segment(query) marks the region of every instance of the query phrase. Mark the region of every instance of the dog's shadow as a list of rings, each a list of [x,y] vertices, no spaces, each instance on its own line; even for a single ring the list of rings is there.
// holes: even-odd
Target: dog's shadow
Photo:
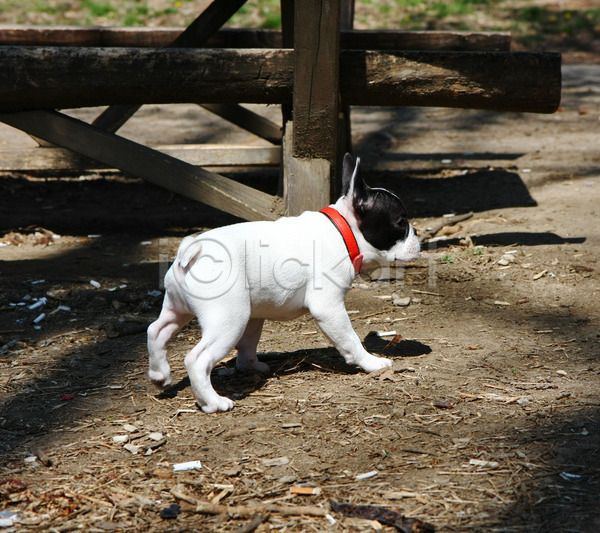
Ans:
[[[211,378],[212,384],[217,392],[234,400],[242,399],[261,389],[268,380],[296,373],[311,371],[346,374],[355,374],[361,372],[359,368],[347,364],[336,349],[332,347],[328,348],[305,349],[287,353],[275,352],[259,353],[258,358],[269,365],[271,372],[267,374],[237,371],[235,367],[235,358],[230,360],[214,369]],[[395,342],[382,338],[371,332],[365,338],[363,343],[366,349],[371,353],[396,360],[406,357],[415,357],[426,354],[431,353],[431,347],[415,340],[402,340]],[[190,378],[186,377],[157,395],[157,399],[168,399],[175,398],[179,392],[190,386]]]

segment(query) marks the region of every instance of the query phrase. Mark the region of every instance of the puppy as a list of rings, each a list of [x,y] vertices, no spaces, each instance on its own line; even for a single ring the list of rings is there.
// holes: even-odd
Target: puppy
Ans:
[[[306,212],[296,217],[284,217],[274,221],[247,222],[219,228],[183,239],[174,262],[166,274],[164,303],[159,318],[148,327],[149,377],[157,386],[166,387],[171,384],[170,368],[167,359],[167,343],[182,327],[196,317],[202,329],[202,340],[185,356],[185,364],[198,405],[207,413],[232,410],[233,400],[218,395],[212,386],[210,376],[213,366],[237,348],[237,369],[269,372],[268,365],[257,360],[257,347],[265,319],[274,320],[290,320],[309,312],[346,361],[368,372],[391,366],[391,361],[368,353],[353,329],[343,301],[363,263],[415,259],[419,253],[419,243],[400,198],[385,189],[368,187],[361,177],[359,160],[347,153],[343,161],[342,195],[336,203],[319,212]]]

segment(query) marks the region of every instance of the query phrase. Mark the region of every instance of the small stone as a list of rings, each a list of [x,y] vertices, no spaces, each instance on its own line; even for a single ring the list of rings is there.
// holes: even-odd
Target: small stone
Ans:
[[[160,513],[160,517],[164,519],[173,519],[177,518],[178,514],[180,513],[180,509],[178,505],[177,504],[173,504],[169,506],[162,509]]]
[[[289,464],[290,460],[287,456],[283,456],[281,457],[270,459],[263,459],[262,461],[263,465],[267,467],[282,466]]]
[[[138,454],[140,447],[130,443],[123,445],[124,449],[125,449],[134,455]]]
[[[411,298],[409,297],[402,297],[394,293],[393,295],[392,293],[392,304],[396,306],[400,306],[404,307],[409,306],[411,302]]]
[[[292,483],[296,481],[297,477],[292,475],[288,475],[284,476],[279,479],[279,483],[284,484],[288,484]]]

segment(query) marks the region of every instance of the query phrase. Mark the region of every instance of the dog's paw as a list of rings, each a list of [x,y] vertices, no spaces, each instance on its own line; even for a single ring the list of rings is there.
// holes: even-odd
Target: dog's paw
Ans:
[[[223,412],[231,410],[234,406],[234,402],[230,399],[225,397],[218,396],[215,400],[210,402],[205,405],[200,406],[203,412],[208,413]]]
[[[163,389],[168,387],[172,384],[172,380],[170,372],[164,372],[149,370],[148,375],[151,381],[158,387]]]
[[[358,364],[364,371],[369,372],[373,372],[387,368],[392,367],[393,362],[389,359],[381,357],[377,357],[369,354],[369,356],[362,359]]]

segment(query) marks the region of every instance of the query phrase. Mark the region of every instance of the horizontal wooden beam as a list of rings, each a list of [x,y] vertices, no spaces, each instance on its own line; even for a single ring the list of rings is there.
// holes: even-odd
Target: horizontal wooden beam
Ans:
[[[254,49],[245,50],[127,48],[0,47],[0,111],[4,112],[39,108],[48,109],[124,104],[168,103],[292,103],[294,58],[292,50]],[[340,53],[340,89],[343,105],[430,106],[550,113],[559,108],[561,84],[560,55],[555,53],[512,52],[386,52],[347,50]]]
[[[194,166],[114,134],[108,133],[84,122],[53,111],[28,111],[18,113],[0,114],[1,121],[54,144],[68,148],[84,156],[101,161],[111,167],[119,169],[177,193],[247,220],[272,220],[278,218],[282,209],[282,200],[225,177]]]
[[[164,154],[181,160],[192,165],[204,167],[274,167],[279,166],[281,159],[281,147],[254,147],[231,145],[224,146],[214,145],[168,145],[151,147]],[[36,148],[5,150],[0,150],[0,171],[33,171],[54,170],[58,171],[67,170],[97,170],[118,168],[96,160],[90,159],[63,148],[53,148],[42,147]]]
[[[170,45],[186,28],[85,27],[65,26],[38,26],[0,25],[0,45],[67,46],[138,47],[165,47]],[[510,51],[511,35],[506,32],[398,31],[392,30],[349,30],[341,29],[341,49],[414,50],[496,51]],[[283,48],[282,35],[279,30],[235,28],[229,28],[220,30],[207,40],[206,46],[210,48]]]

